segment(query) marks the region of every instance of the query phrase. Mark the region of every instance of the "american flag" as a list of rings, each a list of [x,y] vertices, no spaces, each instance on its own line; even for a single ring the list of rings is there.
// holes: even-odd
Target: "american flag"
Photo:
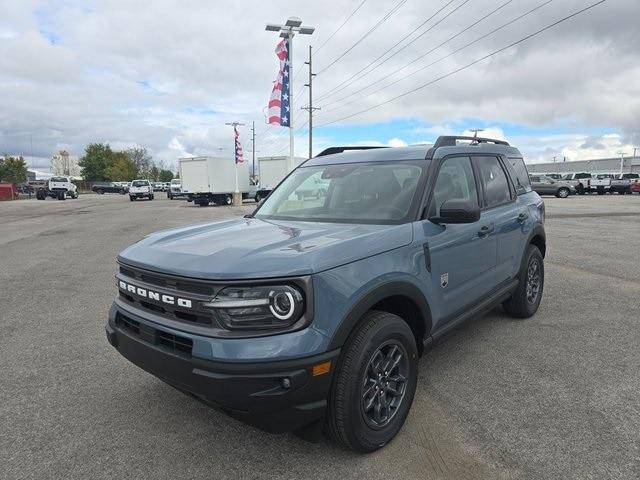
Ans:
[[[235,162],[236,164],[243,163],[243,149],[240,140],[240,135],[237,129],[237,125],[234,125],[235,141]]]
[[[290,101],[289,97],[290,93],[290,76],[289,53],[289,44],[288,39],[283,39],[277,44],[275,52],[279,60],[279,70],[277,78],[274,84],[270,99],[268,106],[268,124],[277,124],[288,127],[290,126]]]

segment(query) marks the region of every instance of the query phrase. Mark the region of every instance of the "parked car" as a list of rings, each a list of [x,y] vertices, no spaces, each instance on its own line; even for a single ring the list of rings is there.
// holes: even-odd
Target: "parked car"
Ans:
[[[55,198],[59,200],[64,200],[67,198],[77,199],[79,195],[77,187],[71,180],[71,178],[66,176],[54,176],[49,179],[44,186],[40,187],[36,190],[36,198],[39,200],[44,200],[48,197]]]
[[[631,193],[640,193],[640,179],[636,179],[631,181],[630,186]]]
[[[591,173],[580,172],[578,173],[571,173],[564,176],[562,180],[570,184],[576,189],[576,193],[582,195],[589,192],[590,185],[590,181],[592,177]]]
[[[167,192],[167,198],[171,200],[175,198],[180,198],[180,197],[184,198],[188,195],[182,191],[182,186],[181,181],[178,177],[178,179],[172,179],[170,183],[169,189]]]
[[[131,202],[140,198],[148,198],[148,200],[154,200],[154,192],[151,183],[147,180],[142,179],[138,179],[131,182],[129,189],[129,195]]]
[[[540,195],[554,195],[559,198],[566,198],[570,195],[576,193],[576,189],[569,183],[561,180],[559,181],[544,175],[531,175],[530,180],[532,189]]]
[[[92,185],[91,190],[99,194],[112,193],[117,193],[123,195],[127,192],[126,188],[117,182],[97,182]]]
[[[171,385],[246,422],[276,433],[321,424],[341,446],[369,453],[387,444],[399,432],[410,410],[418,379],[418,359],[429,344],[465,321],[502,304],[510,315],[523,319],[536,313],[543,293],[545,252],[544,203],[531,188],[521,153],[505,141],[467,137],[439,137],[434,146],[371,149],[344,153],[336,147],[311,159],[288,175],[250,215],[151,234],[118,254],[117,293],[106,324],[107,340],[127,359]],[[314,198],[298,200],[298,188],[317,179],[328,184],[323,203]]]
[[[125,193],[128,192],[129,188],[129,182],[122,182],[118,181],[120,182],[112,182],[115,184],[121,187],[125,190]]]
[[[631,184],[639,180],[640,178],[640,174],[636,173],[622,173],[624,174],[619,174],[612,178],[609,193],[628,194],[632,193]]]
[[[615,176],[614,174],[599,174],[590,180],[590,184],[589,188],[591,192],[595,192],[599,195],[602,195],[606,193],[612,193],[611,189],[612,181]]]

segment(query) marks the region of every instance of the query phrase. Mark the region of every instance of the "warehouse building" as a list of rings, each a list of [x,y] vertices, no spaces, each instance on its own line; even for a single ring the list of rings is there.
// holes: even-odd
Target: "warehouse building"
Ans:
[[[571,161],[563,161],[544,163],[527,164],[529,172],[534,173],[557,173],[561,174],[568,173],[579,173],[583,172],[595,174],[606,173],[620,173],[621,167],[621,157],[604,158],[587,160]],[[622,168],[622,173],[640,173],[640,155],[633,157],[625,157]]]

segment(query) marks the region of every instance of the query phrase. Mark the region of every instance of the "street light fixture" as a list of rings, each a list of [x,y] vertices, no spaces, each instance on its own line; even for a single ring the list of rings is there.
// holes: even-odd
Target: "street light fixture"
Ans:
[[[288,61],[289,59],[288,70],[289,82],[290,90],[293,80],[293,38],[297,33],[305,35],[311,35],[315,31],[315,27],[306,26],[302,26],[302,20],[297,17],[289,17],[284,25],[270,23],[266,25],[266,31],[280,32],[280,37],[288,39]],[[292,171],[294,163],[294,133],[293,114],[294,110],[293,103],[293,96],[289,90],[289,115],[290,119],[289,123],[290,137],[290,153],[287,167],[287,171]]]

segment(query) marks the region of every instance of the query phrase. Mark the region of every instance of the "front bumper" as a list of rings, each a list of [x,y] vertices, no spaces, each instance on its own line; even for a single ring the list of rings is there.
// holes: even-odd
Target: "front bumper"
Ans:
[[[134,320],[114,306],[111,310],[106,329],[107,340],[128,360],[169,384],[242,421],[267,431],[275,433],[296,430],[322,418],[326,409],[328,396],[339,350],[304,358],[282,361],[252,363],[211,361],[193,356],[180,332],[167,329],[158,325]],[[332,363],[328,373],[314,377],[312,367],[328,361]],[[220,342],[233,342],[238,340],[219,339]]]

